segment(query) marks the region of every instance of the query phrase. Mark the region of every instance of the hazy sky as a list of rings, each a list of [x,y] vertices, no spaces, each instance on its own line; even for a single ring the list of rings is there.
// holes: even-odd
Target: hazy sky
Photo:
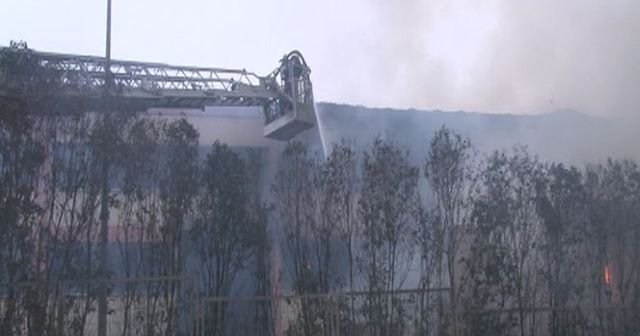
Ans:
[[[301,50],[312,69],[316,100],[380,106],[524,113],[538,113],[571,108],[598,115],[637,116],[640,104],[640,0],[487,0],[483,1],[441,0],[180,0],[113,0],[113,31],[112,54],[114,58],[245,69],[261,74],[269,73],[283,54],[294,49]],[[0,45],[8,45],[10,40],[25,40],[34,49],[59,52],[104,55],[106,0],[0,0]]]

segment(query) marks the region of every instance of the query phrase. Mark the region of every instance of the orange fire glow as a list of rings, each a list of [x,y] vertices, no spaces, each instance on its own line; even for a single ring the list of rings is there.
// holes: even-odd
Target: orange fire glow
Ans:
[[[613,282],[611,267],[607,264],[604,269],[604,281],[606,285],[611,286]]]

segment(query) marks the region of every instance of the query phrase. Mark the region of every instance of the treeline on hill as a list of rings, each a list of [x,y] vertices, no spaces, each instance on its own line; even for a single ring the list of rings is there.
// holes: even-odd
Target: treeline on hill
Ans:
[[[533,335],[634,334],[640,327],[640,168],[632,160],[615,160],[578,167],[542,161],[522,148],[478,156],[469,140],[443,126],[425,146],[425,161],[418,166],[410,161],[408,151],[390,140],[376,139],[362,152],[345,142],[334,144],[326,159],[310,152],[303,142],[291,142],[283,149],[267,200],[260,187],[261,155],[258,151],[238,152],[216,141],[204,157],[198,156],[199,134],[187,120],[161,120],[120,113],[33,114],[21,101],[0,98],[0,333],[64,334],[70,328],[81,335],[95,307],[96,294],[80,296],[81,304],[57,304],[62,293],[94,293],[100,274],[101,221],[117,222],[110,235],[120,250],[109,267],[127,278],[168,279],[160,284],[129,282],[119,292],[124,325],[138,323],[127,311],[140,302],[140,286],[153,307],[164,312],[158,319],[143,321],[151,329],[162,324],[167,336],[180,328],[185,288],[179,279],[196,272],[198,297],[227,297],[233,295],[234,283],[242,272],[252,277],[252,296],[272,296],[281,269],[274,269],[271,251],[280,236],[283,278],[289,279],[293,294],[352,292],[329,306],[310,299],[300,301],[296,321],[287,329],[291,335],[318,336],[338,309],[341,334],[360,335],[365,325],[372,335],[483,335]],[[214,304],[210,328],[216,335],[227,332],[228,304]],[[274,333],[273,308],[268,301],[253,313],[254,322]],[[406,295],[410,278],[420,290]],[[46,111],[51,101],[33,105]]]

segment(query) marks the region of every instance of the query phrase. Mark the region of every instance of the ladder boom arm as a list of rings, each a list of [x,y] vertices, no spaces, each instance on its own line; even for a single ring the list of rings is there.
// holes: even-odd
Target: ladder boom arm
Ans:
[[[313,99],[311,82],[309,78],[310,70],[300,52],[294,51],[282,58],[279,67],[265,77],[245,70],[170,65],[159,63],[111,60],[108,72],[106,59],[101,57],[41,52],[28,49],[25,44],[13,44],[8,48],[0,48],[0,96],[23,98],[33,95],[44,94],[47,90],[29,90],[31,82],[44,82],[55,88],[55,96],[61,100],[75,101],[81,98],[90,109],[99,110],[106,96],[116,99],[120,106],[133,110],[144,110],[155,107],[170,108],[202,108],[206,106],[259,106],[263,108],[266,126],[285,116],[302,122],[300,129],[307,129],[314,124],[308,114],[313,112]],[[282,140],[301,131],[294,131],[278,137]],[[269,137],[272,132],[265,129],[265,136]]]
[[[243,105],[261,105],[263,100],[278,98],[278,92],[266,89],[265,81],[269,79],[244,70],[199,67],[179,66],[157,63],[112,60],[110,65],[112,85],[116,89],[116,93],[132,99],[139,98],[144,100],[168,98],[168,101],[155,104],[149,102],[151,106],[176,107],[195,107],[199,105],[234,105],[243,101]],[[100,57],[50,53],[44,52],[30,51],[29,57],[36,59],[39,66],[44,70],[55,73],[57,82],[67,95],[101,95],[104,91],[107,76],[106,71],[106,58]],[[0,71],[0,85],[9,89],[17,89],[21,83],[13,82]],[[21,52],[10,48],[1,48],[0,53]],[[202,98],[202,102],[194,101],[191,105],[183,100],[196,100]]]

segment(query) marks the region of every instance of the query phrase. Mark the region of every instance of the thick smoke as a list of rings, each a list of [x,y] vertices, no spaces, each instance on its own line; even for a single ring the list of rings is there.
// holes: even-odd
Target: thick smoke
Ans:
[[[376,103],[383,105],[395,105],[433,108],[522,113],[539,113],[568,108],[595,115],[629,117],[638,115],[640,97],[637,93],[640,81],[640,2],[628,0],[607,1],[585,0],[554,1],[550,0],[526,1],[494,0],[480,4],[470,1],[418,0],[372,1],[380,26],[377,30],[380,50],[373,55],[373,68],[386,78],[385,85],[389,85],[391,94]],[[438,49],[443,43],[450,53],[438,54]]]

